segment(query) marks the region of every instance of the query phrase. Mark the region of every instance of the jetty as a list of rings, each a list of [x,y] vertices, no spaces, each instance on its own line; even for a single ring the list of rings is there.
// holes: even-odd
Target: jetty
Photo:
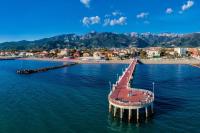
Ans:
[[[133,59],[128,67],[123,71],[122,76],[119,76],[119,77],[115,84],[112,85],[111,88],[110,92],[108,96],[109,106],[109,111],[114,117],[120,117],[121,121],[126,115],[123,114],[126,112],[128,112],[128,119],[129,123],[132,119],[136,118],[137,122],[139,122],[140,118],[140,110],[145,110],[146,118],[150,117],[149,116],[149,113],[153,113],[153,107],[154,97],[154,93],[148,90],[143,89],[131,88],[130,84],[130,80],[133,79],[133,76],[132,76],[135,70],[137,62],[137,59]],[[133,114],[136,114],[136,117],[133,116]]]
[[[7,60],[15,60],[20,58],[22,57],[0,57],[0,61]]]
[[[76,65],[77,64],[79,63],[67,63],[67,64],[56,66],[42,68],[34,69],[29,69],[17,70],[17,72],[15,73],[20,74],[31,74],[35,73],[44,72],[51,70],[62,68]]]
[[[194,67],[200,68],[200,64],[189,64]]]

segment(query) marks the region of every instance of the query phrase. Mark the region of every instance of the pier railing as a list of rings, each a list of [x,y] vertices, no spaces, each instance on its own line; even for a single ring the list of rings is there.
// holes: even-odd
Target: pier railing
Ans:
[[[136,102],[132,102],[121,99],[114,99],[110,97],[111,93],[109,95],[109,100],[113,103],[124,106],[142,106],[152,103],[154,101],[154,97],[152,92],[147,90],[144,91],[144,89],[131,88],[129,89],[140,91],[144,93],[146,93],[148,99],[143,100],[145,101]],[[114,87],[113,89],[115,89]]]
[[[131,80],[133,72],[134,72],[137,61],[138,60],[132,60],[132,61],[129,65],[125,70],[125,71],[122,72],[122,76],[119,76],[119,77],[115,84],[114,83],[108,97],[110,102],[112,102],[112,103],[124,106],[141,106],[146,105],[153,102],[154,100],[154,94],[150,91],[142,89],[130,88],[130,86],[129,81]],[[126,100],[122,98],[117,98],[119,97],[112,96],[112,92],[113,94],[115,90],[116,91],[117,88],[120,93],[120,89],[127,89],[131,91],[136,90],[134,91],[138,91],[144,95],[145,97],[144,99],[140,99],[140,101],[134,102]],[[119,92],[115,92],[116,94]]]

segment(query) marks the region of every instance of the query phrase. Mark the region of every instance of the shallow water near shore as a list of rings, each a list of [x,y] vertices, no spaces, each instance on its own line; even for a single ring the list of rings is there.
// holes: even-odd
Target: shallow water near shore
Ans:
[[[58,65],[62,62],[32,61],[23,61],[18,60],[14,61],[0,61],[0,133],[80,133],[78,132],[87,133],[133,133],[131,132],[140,133],[153,133],[160,132],[167,133],[171,132],[176,133],[186,133],[190,132],[197,133],[199,132],[200,118],[200,69],[198,68],[187,65],[137,65],[132,85],[137,88],[143,88],[151,90],[152,86],[152,82],[155,82],[155,93],[156,97],[155,102],[155,113],[152,119],[142,123],[138,126],[134,123],[129,124],[112,119],[108,112],[108,105],[107,96],[109,92],[109,81],[114,83],[117,78],[117,73],[121,74],[123,68],[127,67],[127,65],[121,64],[81,64],[74,66],[50,71],[42,73],[38,73],[30,75],[17,75],[15,70],[25,68],[38,68],[46,66]]]

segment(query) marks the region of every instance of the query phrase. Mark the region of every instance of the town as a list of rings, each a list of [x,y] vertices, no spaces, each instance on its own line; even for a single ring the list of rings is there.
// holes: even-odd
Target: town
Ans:
[[[31,50],[25,51],[0,51],[0,56],[1,58],[10,57],[31,58],[36,58],[63,59],[75,59],[85,61],[90,61],[94,60],[98,61],[113,60],[124,60],[129,59],[135,57],[137,57],[141,59],[152,59],[159,58],[166,59],[187,58],[191,58],[200,59],[200,48],[166,48],[158,47],[140,48],[136,48],[132,47],[134,48],[109,48],[111,49],[104,48],[84,49],[66,49],[68,48],[62,49],[55,49],[48,51]]]

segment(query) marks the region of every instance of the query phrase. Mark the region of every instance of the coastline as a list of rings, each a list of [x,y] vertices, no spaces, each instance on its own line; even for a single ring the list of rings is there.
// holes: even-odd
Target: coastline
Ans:
[[[16,60],[30,60],[43,61],[47,61],[64,62],[72,62],[82,64],[129,64],[131,60],[130,59],[124,60],[114,60],[98,61],[81,60],[77,59],[60,59],[44,58],[21,58]],[[182,58],[184,59],[140,59],[139,61],[143,64],[182,64],[182,65],[186,64],[190,65],[195,64],[200,64],[200,60],[194,59],[186,59]]]
[[[98,61],[90,61],[86,60],[72,59],[60,59],[44,58],[21,58],[16,60],[28,60],[43,61],[48,61],[63,62],[72,62],[82,64],[128,64],[132,61],[130,59],[124,60],[114,60]]]

